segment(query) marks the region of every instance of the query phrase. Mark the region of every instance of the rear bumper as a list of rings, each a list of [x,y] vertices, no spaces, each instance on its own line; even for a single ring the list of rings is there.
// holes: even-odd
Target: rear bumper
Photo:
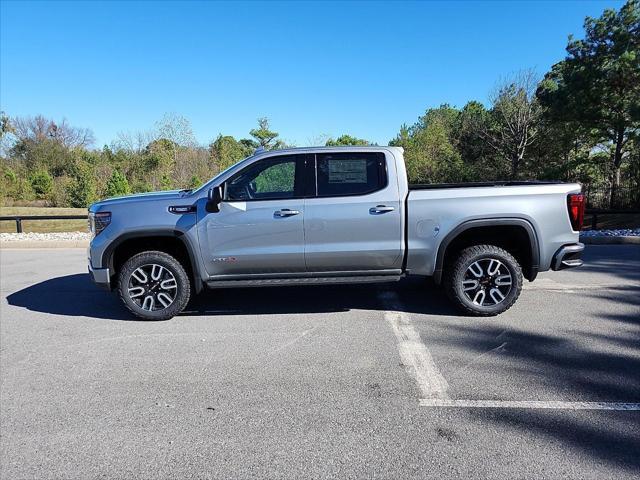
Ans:
[[[110,273],[109,268],[93,268],[89,261],[88,270],[90,275],[93,282],[97,285],[103,288],[110,290]]]
[[[556,271],[568,268],[580,267],[583,263],[581,258],[584,247],[584,243],[577,243],[575,244],[565,245],[556,252],[553,258],[551,265],[552,270]]]

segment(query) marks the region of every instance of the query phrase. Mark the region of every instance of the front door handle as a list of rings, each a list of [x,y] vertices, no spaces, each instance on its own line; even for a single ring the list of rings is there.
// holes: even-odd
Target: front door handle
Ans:
[[[280,217],[280,218],[292,216],[300,214],[300,211],[296,210],[286,209],[282,209],[274,212],[274,216],[276,217]]]
[[[382,205],[378,205],[375,207],[373,207],[369,209],[369,213],[375,215],[389,212],[394,211],[395,208],[393,207]]]

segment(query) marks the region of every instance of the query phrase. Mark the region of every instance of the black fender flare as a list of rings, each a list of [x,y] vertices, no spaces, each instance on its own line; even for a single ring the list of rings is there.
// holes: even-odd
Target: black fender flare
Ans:
[[[535,279],[539,269],[540,255],[539,244],[535,229],[531,223],[526,219],[514,217],[507,218],[492,218],[468,220],[462,223],[449,232],[440,243],[437,253],[435,267],[433,277],[435,283],[440,284],[442,280],[444,262],[446,251],[451,242],[463,232],[470,229],[480,227],[503,226],[518,226],[524,228],[529,238],[531,259],[531,267],[527,277],[531,282]]]
[[[198,262],[198,258],[194,247],[187,238],[184,232],[174,229],[156,229],[154,230],[145,230],[123,233],[110,242],[103,252],[101,258],[101,265],[108,267],[111,272],[114,272],[113,255],[117,247],[126,241],[136,238],[155,238],[162,237],[175,238],[181,241],[187,251],[191,265],[195,289],[197,294],[203,290],[203,284]]]

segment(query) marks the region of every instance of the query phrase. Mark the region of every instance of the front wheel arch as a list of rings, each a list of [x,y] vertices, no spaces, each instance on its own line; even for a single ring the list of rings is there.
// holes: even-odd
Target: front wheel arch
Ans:
[[[203,289],[203,283],[198,264],[196,253],[183,232],[176,230],[159,230],[155,231],[131,232],[121,235],[111,242],[102,255],[102,266],[108,266],[113,280],[117,278],[120,270],[126,261],[134,255],[141,252],[154,250],[164,252],[176,258],[183,266],[188,274],[195,292],[200,293]],[[110,284],[115,285],[115,281]]]

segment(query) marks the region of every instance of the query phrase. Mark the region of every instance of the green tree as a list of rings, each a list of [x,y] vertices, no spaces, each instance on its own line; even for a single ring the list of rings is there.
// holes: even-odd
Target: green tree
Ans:
[[[31,183],[24,178],[21,178],[13,169],[2,166],[1,170],[3,170],[0,179],[0,201],[2,201],[4,197],[7,197],[16,200],[33,200],[35,196]]]
[[[460,154],[469,178],[475,181],[487,181],[508,178],[510,173],[505,167],[505,163],[496,158],[495,152],[483,137],[483,132],[488,129],[491,121],[490,113],[483,104],[477,101],[469,101],[460,111],[455,126],[455,142],[456,148]]]
[[[160,190],[171,190],[173,187],[173,182],[170,176],[166,174],[163,174],[160,181]]]
[[[215,141],[210,144],[209,151],[211,160],[218,168],[218,170],[223,170],[252,154],[255,147],[250,146],[247,142],[242,140],[238,141],[232,136],[228,136],[218,135]]]
[[[131,192],[127,178],[117,169],[114,169],[111,176],[107,182],[105,192],[106,197],[113,197],[125,195],[130,194]]]
[[[18,139],[9,152],[11,158],[25,167],[28,171],[47,170],[52,176],[56,177],[69,174],[73,164],[73,151],[62,144],[49,138],[35,139]]]
[[[30,178],[30,181],[32,188],[36,195],[37,199],[44,199],[51,193],[53,185],[53,179],[49,173],[45,170],[40,170],[33,173]]]
[[[326,141],[326,146],[366,146],[372,144],[368,140],[362,139],[348,135],[349,134],[344,134],[336,139],[330,138]]]
[[[70,181],[67,187],[67,193],[69,200],[71,206],[77,208],[86,208],[96,200],[96,187],[93,172],[91,166],[86,162],[80,159],[74,166],[74,171]]]
[[[393,146],[400,146],[404,148],[408,176],[411,183],[431,183],[461,181],[466,177],[465,167],[455,144],[455,137],[458,111],[447,105],[443,105],[436,109],[429,109],[412,127],[402,126],[400,132],[396,138],[389,143]]]
[[[2,140],[6,134],[11,133],[13,133],[14,130],[11,124],[10,118],[6,115],[4,111],[0,111],[0,140]]]
[[[195,189],[201,186],[203,182],[202,181],[197,175],[193,175],[190,180],[188,187],[189,188]]]
[[[452,143],[457,143],[457,133],[460,115],[460,111],[456,108],[446,103],[441,105],[437,108],[432,108],[427,110],[424,115],[419,118],[414,128],[419,130],[427,128],[430,124],[437,123],[441,125],[447,130],[449,138]]]
[[[600,18],[587,17],[584,24],[586,38],[579,40],[569,37],[566,58],[552,67],[551,71],[546,75],[537,92],[539,100],[548,110],[548,115],[555,121],[579,126],[586,135],[593,135],[595,141],[609,151],[609,180],[611,187],[611,202],[614,203],[620,182],[621,166],[631,155],[632,145],[637,138],[640,127],[640,7],[637,0],[630,0],[618,11],[606,9]]]
[[[278,139],[279,134],[277,132],[270,130],[269,119],[264,117],[258,119],[258,128],[255,128],[250,131],[250,135],[254,138],[257,145],[262,147],[267,150],[282,148],[285,143]]]
[[[143,180],[139,180],[139,181],[134,182],[132,186],[132,192],[137,193],[142,193],[149,192],[153,190],[153,187],[148,182]]]

